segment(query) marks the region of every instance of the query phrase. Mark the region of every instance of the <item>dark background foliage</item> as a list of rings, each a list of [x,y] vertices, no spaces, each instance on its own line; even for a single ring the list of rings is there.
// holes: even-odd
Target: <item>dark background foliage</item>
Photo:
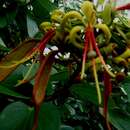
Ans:
[[[47,88],[45,100],[41,107],[39,117],[39,125],[37,130],[106,130],[105,122],[103,116],[98,112],[97,95],[95,89],[95,84],[90,82],[81,82],[75,81],[75,75],[79,68],[74,69],[75,73],[70,77],[68,69],[66,63],[60,64],[55,64],[52,70],[52,72]],[[30,37],[41,38],[42,34],[38,29],[39,24],[44,21],[49,20],[50,16],[50,12],[54,9],[60,6],[62,7],[62,1],[55,0],[53,3],[48,0],[32,0],[28,1],[20,0],[0,0],[0,35],[1,39],[0,50],[0,59],[21,42],[26,39]],[[0,130],[31,130],[33,122],[34,109],[33,104],[31,99],[32,95],[32,89],[34,84],[33,80],[28,83],[16,87],[17,81],[22,79],[25,73],[29,66],[25,64],[20,66],[5,80],[0,83]],[[111,125],[113,130],[129,130],[130,126],[130,98],[129,94],[130,90],[129,75],[124,81],[114,88],[115,92],[109,102],[109,115]],[[116,40],[121,38],[115,34],[113,34],[113,40],[119,43],[122,40]],[[36,63],[34,71],[39,67]],[[72,8],[78,6],[71,5]],[[65,10],[68,10],[67,6]]]

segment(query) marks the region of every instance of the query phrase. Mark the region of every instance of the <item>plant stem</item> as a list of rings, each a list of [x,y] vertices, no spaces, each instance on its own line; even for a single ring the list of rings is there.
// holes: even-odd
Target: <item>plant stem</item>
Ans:
[[[93,45],[93,46],[95,49],[104,67],[107,72],[111,77],[115,77],[115,74],[113,72],[109,71],[109,70],[102,56],[98,47],[97,47],[95,38],[93,30],[93,28],[90,34],[91,36],[91,41]]]
[[[85,70],[85,66],[87,54],[88,48],[88,42],[89,44],[88,38],[89,34],[88,36],[88,30],[86,28],[85,39],[84,47],[83,56],[82,64],[81,75],[81,79],[83,79]]]

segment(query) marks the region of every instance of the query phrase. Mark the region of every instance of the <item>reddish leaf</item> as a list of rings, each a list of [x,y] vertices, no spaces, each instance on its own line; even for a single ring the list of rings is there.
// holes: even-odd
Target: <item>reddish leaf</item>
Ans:
[[[3,58],[0,63],[0,81],[4,80],[12,71],[16,69],[17,66],[24,62],[28,60],[36,53],[38,52],[36,51],[40,51],[41,55],[43,51],[44,50],[46,45],[52,38],[55,34],[55,30],[49,30],[44,36],[42,40],[40,41],[38,46],[36,48],[36,46],[38,42],[38,41],[33,39],[27,40],[22,43],[17,47],[8,55]]]
[[[32,130],[36,130],[38,123],[38,117],[40,106],[42,102],[44,99],[46,89],[50,75],[51,70],[54,60],[55,55],[57,52],[58,51],[54,51],[52,52],[46,57],[45,57],[43,61],[42,61],[37,74],[35,80],[35,82],[33,90],[33,98],[35,105],[35,112],[34,121],[34,125],[32,129]]]
[[[18,62],[27,56],[31,53],[32,53],[32,49],[37,45],[38,41],[33,39],[28,39],[30,40],[27,40],[18,45],[17,47],[10,52],[10,54],[6,55],[0,62],[0,81],[4,80],[12,71],[16,69],[16,67],[20,64],[17,64],[21,62]]]
[[[107,115],[109,114],[107,114],[108,112],[108,100],[110,95],[112,91],[112,85],[110,77],[110,76],[105,70],[104,75],[104,87],[105,85],[104,94],[104,117],[106,121],[106,125],[108,130],[111,130],[111,127],[109,123]]]
[[[41,104],[44,98],[45,94],[46,87],[49,79],[52,66],[52,65],[54,61],[55,53],[56,55],[57,51],[55,51],[51,52],[47,57],[45,57],[40,66],[37,74],[35,80],[35,82],[33,90],[33,98],[36,105],[37,105]]]

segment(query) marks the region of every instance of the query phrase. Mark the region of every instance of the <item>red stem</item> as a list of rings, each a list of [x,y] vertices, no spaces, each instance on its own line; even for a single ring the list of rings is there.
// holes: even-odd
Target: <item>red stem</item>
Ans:
[[[88,39],[88,31],[86,31],[85,36],[84,51],[83,52],[83,61],[86,62],[87,53],[88,49],[88,42],[89,44]]]
[[[91,29],[90,36],[91,36],[91,40],[93,47],[96,51],[96,52],[98,55],[103,65],[105,65],[106,64],[104,60],[103,59],[102,55],[96,43],[96,40],[94,34],[93,29]]]
[[[38,120],[40,108],[40,105],[36,105],[35,108],[34,121],[32,130],[36,130],[38,126]]]
[[[130,10],[130,3],[127,4],[122,6],[120,6],[115,8],[115,10],[118,10],[116,11],[121,10]]]
[[[81,78],[82,80],[84,76],[85,66],[87,54],[89,41],[88,42],[89,35],[89,31],[87,26],[86,30],[85,35],[84,48],[83,53],[82,66],[81,74]]]
[[[112,130],[111,129],[108,119],[108,113],[107,115],[108,111],[108,103],[109,97],[112,91],[112,85],[110,77],[110,76],[105,70],[104,75],[104,87],[105,85],[104,92],[104,117],[106,121],[106,123],[108,130]]]
[[[38,46],[39,47],[35,47],[26,55],[27,57],[32,55],[32,54],[38,50],[39,52],[40,50],[40,62],[41,60],[42,59],[44,58],[41,56],[42,55],[47,43],[52,39],[55,34],[55,30],[54,29],[50,29],[43,37]]]
[[[40,52],[44,52],[42,51],[44,50],[46,45],[49,41],[50,40],[52,39],[55,34],[55,30],[54,29],[50,29],[44,36],[42,40],[41,40],[39,45],[38,48],[40,51]]]

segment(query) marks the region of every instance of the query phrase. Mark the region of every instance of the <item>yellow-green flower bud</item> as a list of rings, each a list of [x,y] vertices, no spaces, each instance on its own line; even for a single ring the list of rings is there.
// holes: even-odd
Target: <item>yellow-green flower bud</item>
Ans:
[[[46,32],[52,28],[52,24],[49,22],[42,22],[39,27],[42,32]]]
[[[81,9],[85,16],[86,16],[88,24],[89,23],[94,24],[96,19],[95,15],[95,11],[93,7],[93,3],[89,1],[87,1],[83,2],[83,4],[81,5]]]

